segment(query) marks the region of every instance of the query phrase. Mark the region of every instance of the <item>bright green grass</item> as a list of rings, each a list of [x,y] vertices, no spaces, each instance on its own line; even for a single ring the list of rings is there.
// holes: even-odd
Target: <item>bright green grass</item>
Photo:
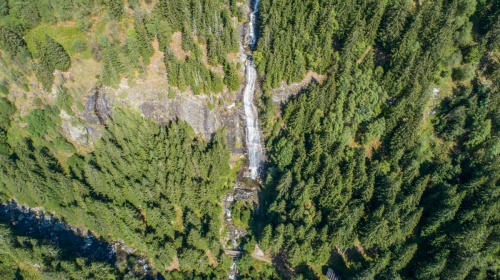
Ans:
[[[28,49],[32,52],[36,51],[36,47],[35,40],[36,39],[43,42],[46,34],[51,37],[63,46],[66,51],[72,55],[78,54],[72,50],[71,46],[75,39],[80,39],[83,41],[88,43],[87,37],[85,33],[80,30],[76,27],[60,26],[56,25],[42,24],[29,31],[25,37],[25,40],[28,46]],[[91,55],[89,48],[81,54],[82,58],[89,58]]]

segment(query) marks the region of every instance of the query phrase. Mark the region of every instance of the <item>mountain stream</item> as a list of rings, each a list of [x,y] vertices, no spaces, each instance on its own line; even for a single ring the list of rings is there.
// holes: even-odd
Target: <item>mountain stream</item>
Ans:
[[[258,185],[256,181],[259,177],[262,165],[264,161],[264,154],[261,139],[261,133],[258,118],[258,112],[254,103],[255,101],[257,77],[256,67],[252,59],[251,54],[255,47],[257,40],[256,23],[256,19],[258,11],[259,0],[250,0],[250,22],[245,32],[245,36],[242,36],[242,44],[243,51],[241,56],[241,60],[245,65],[245,85],[243,91],[243,95],[244,119],[246,128],[245,135],[245,140],[248,164],[248,169],[244,174],[242,180],[238,180],[233,190],[225,195],[222,202],[227,232],[226,240],[231,245],[226,247],[226,254],[233,257],[233,262],[229,272],[229,279],[238,279],[237,261],[242,253],[242,249],[238,242],[240,238],[244,237],[246,234],[245,230],[235,226],[232,219],[231,206],[238,200],[250,203],[257,197]],[[241,182],[246,180],[247,183]]]

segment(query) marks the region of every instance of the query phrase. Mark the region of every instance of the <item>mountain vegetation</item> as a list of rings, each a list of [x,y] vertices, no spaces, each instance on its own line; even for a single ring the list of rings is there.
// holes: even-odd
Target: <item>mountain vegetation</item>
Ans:
[[[18,135],[7,119],[16,110],[7,100],[3,99],[2,119],[7,120],[2,123],[2,144],[0,180],[0,197],[5,200],[13,198],[31,207],[40,206],[54,212],[68,224],[81,226],[91,230],[109,241],[121,240],[148,256],[159,270],[164,271],[177,258],[182,272],[172,272],[171,277],[182,279],[191,275],[201,275],[205,277],[214,277],[226,274],[224,268],[229,266],[230,259],[222,254],[219,234],[221,209],[219,205],[220,198],[232,181],[229,171],[229,151],[222,131],[218,132],[209,143],[194,137],[191,129],[183,122],[172,123],[167,127],[163,127],[125,110],[117,110],[92,153],[87,155],[76,154],[72,145],[61,138],[57,126],[59,110],[55,107],[32,111],[26,116],[27,134]],[[207,253],[220,260],[210,264]],[[57,159],[64,152],[64,162]]]
[[[62,253],[57,247],[34,238],[21,235],[17,235],[5,225],[0,224],[0,237],[2,241],[0,244],[0,253],[2,260],[0,267],[0,274],[5,279],[42,279],[109,279],[117,275],[124,276],[116,270],[110,264],[103,262],[90,262],[83,258],[66,259],[61,257]]]
[[[286,260],[290,268],[308,266],[328,265],[348,279],[494,279],[499,277],[499,183],[500,165],[498,160],[500,128],[497,65],[498,5],[479,1],[425,1],[419,4],[409,1],[330,1],[297,1],[293,8],[282,1],[266,2],[262,11],[263,25],[259,48],[260,52],[277,51],[282,55],[293,54],[289,58],[307,57],[310,52],[332,61],[329,77],[322,85],[313,84],[285,105],[282,116],[276,118],[273,105],[268,102],[264,111],[269,163],[265,185],[268,198],[256,215],[260,245],[272,255]],[[300,79],[306,69],[321,71],[321,66],[284,59],[276,59],[271,55],[259,65],[268,83],[274,85],[276,81]],[[333,39],[338,50],[334,54],[314,52],[309,47]],[[321,19],[329,12],[335,27],[326,31],[317,25],[307,28],[312,19]],[[283,30],[298,23],[305,27],[302,33],[293,33],[312,40],[305,40],[272,30]],[[439,88],[434,88],[447,80],[454,84],[451,92],[439,102]],[[310,279],[310,270],[299,276]],[[269,99],[270,92],[264,92],[264,100]]]
[[[239,52],[238,35],[236,30],[237,20],[232,20],[231,11],[239,11],[239,8],[226,5],[224,0],[186,0],[182,1],[162,0],[154,4],[150,1],[130,0],[126,4],[121,0],[32,1],[20,0],[2,0],[0,18],[0,48],[6,55],[1,58],[6,59],[4,73],[7,77],[2,82],[3,86],[9,88],[12,83],[26,89],[30,76],[35,72],[37,81],[49,92],[54,82],[53,70],[68,71],[71,65],[71,59],[86,58],[90,54],[93,59],[101,65],[99,79],[104,85],[117,86],[122,78],[132,79],[138,75],[144,74],[155,51],[153,41],[157,40],[159,51],[165,53],[165,64],[170,85],[185,91],[187,87],[191,87],[194,93],[221,93],[226,85],[231,92],[239,88],[240,81],[234,61],[229,59],[229,53]],[[174,58],[170,44],[174,32],[182,32],[182,50],[189,53],[186,57]],[[50,36],[38,37],[55,27],[56,31]],[[223,71],[213,70],[218,66],[222,66]]]
[[[231,206],[234,224],[248,233],[241,241],[242,256],[236,261],[240,279],[322,279],[329,267],[345,279],[500,279],[500,1],[474,0],[294,0],[260,0],[258,7],[258,41],[252,54],[258,73],[258,106],[267,160],[259,182],[239,181],[261,188],[257,204],[238,201]],[[148,66],[159,60],[165,68],[164,85],[170,94],[210,95],[225,92],[240,92],[242,80],[238,55],[248,12],[246,1],[198,0],[0,0],[0,203],[14,199],[21,204],[50,213],[68,225],[87,229],[106,242],[119,241],[147,258],[153,270],[166,279],[225,279],[234,260],[225,254],[226,245],[222,197],[233,188],[241,166],[232,158],[224,127],[206,139],[201,138],[182,118],[163,124],[144,118],[137,110],[116,102],[109,118],[97,127],[98,137],[86,147],[77,146],[63,129],[64,123],[79,124],[77,95],[57,82],[59,72],[64,79],[96,79],[96,85],[118,87],[123,79],[131,80],[148,75]],[[0,221],[0,279],[129,279],[134,277],[112,263],[72,255],[47,239],[15,231],[11,222]],[[299,83],[303,88],[283,104],[273,102],[273,93],[284,84]],[[63,75],[83,65],[96,72],[95,77]],[[304,77],[309,73],[325,75],[325,79],[304,85]]]

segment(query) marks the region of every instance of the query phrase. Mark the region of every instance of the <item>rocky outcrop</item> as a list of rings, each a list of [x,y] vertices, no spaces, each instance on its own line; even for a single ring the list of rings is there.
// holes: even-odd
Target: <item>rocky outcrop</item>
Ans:
[[[163,124],[173,120],[180,119],[186,122],[193,128],[195,132],[201,134],[205,139],[209,139],[215,131],[221,128],[226,128],[227,134],[227,140],[231,148],[233,153],[241,154],[243,152],[241,146],[242,131],[240,127],[241,115],[241,109],[234,105],[230,104],[226,106],[218,106],[214,108],[209,108],[211,103],[206,95],[177,94],[174,98],[158,99],[147,99],[140,103],[139,108],[143,116],[149,118],[154,119]]]
[[[91,90],[86,98],[86,104],[82,116],[87,122],[86,129],[89,133],[90,142],[94,141],[99,135],[96,127],[104,124],[111,116],[113,106],[121,106],[139,109],[143,117],[155,120],[161,125],[179,119],[185,121],[194,129],[195,133],[199,134],[206,139],[210,139],[214,132],[222,128],[226,128],[228,142],[233,154],[243,154],[242,142],[243,136],[243,125],[240,125],[244,114],[242,108],[236,105],[239,101],[241,93],[236,93],[236,95],[226,92],[217,96],[195,95],[190,92],[176,92],[172,95],[172,90],[158,89],[135,85],[134,87],[126,86],[116,89],[103,87],[98,90],[99,94],[96,94],[96,86]],[[67,134],[71,134],[71,128],[66,128]],[[231,100],[224,102],[220,100]]]
[[[143,117],[154,120],[163,125],[178,119],[185,121],[194,129],[195,133],[199,134],[206,139],[210,139],[214,132],[222,128],[226,128],[227,140],[233,154],[243,154],[243,122],[244,113],[242,107],[236,105],[241,98],[241,91],[234,94],[226,92],[216,96],[196,95],[190,92],[179,92],[173,89],[165,89],[146,86],[137,85],[132,87],[124,85],[117,89],[95,86],[90,90],[85,98],[85,107],[80,117],[85,120],[87,124],[73,127],[69,122],[63,122],[63,130],[68,137],[85,145],[91,144],[101,136],[98,127],[104,126],[112,114],[113,106],[121,106],[139,109]]]
[[[294,83],[289,85],[283,81],[279,88],[274,89],[271,91],[272,95],[272,99],[274,103],[281,105],[286,103],[291,97],[296,95],[301,92],[301,90],[305,89],[309,84],[314,83],[322,83],[326,77],[325,75],[320,75],[313,72],[309,72],[302,81]]]
[[[106,88],[101,85],[97,86],[94,86],[90,91],[86,101],[85,108],[83,112],[83,116],[89,124],[97,124],[104,125],[111,115],[111,100],[107,96]]]

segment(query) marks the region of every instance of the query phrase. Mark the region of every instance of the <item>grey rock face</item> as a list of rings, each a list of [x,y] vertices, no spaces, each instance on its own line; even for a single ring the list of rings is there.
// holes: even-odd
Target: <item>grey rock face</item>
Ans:
[[[243,136],[243,125],[240,125],[243,114],[242,108],[235,106],[235,103],[227,104],[218,104],[212,108],[209,107],[210,101],[208,96],[204,95],[195,95],[191,93],[177,93],[175,97],[171,98],[166,97],[167,94],[165,90],[154,91],[156,90],[146,89],[142,92],[128,92],[127,98],[119,98],[117,91],[107,88],[101,91],[106,93],[98,95],[89,92],[83,116],[91,126],[100,124],[100,120],[96,112],[98,111],[105,123],[111,115],[112,107],[119,105],[126,107],[130,107],[139,109],[142,115],[147,118],[155,120],[160,124],[166,124],[171,121],[180,119],[186,122],[199,134],[204,138],[208,140],[218,129],[225,128],[227,133],[226,135],[229,146],[234,154],[243,154],[243,149],[241,143]],[[238,92],[236,99],[241,98]],[[90,129],[89,132],[97,132]],[[94,139],[93,134],[90,139]]]
[[[99,124],[103,125],[106,120],[108,120],[111,114],[111,101],[109,97],[107,97],[107,93],[105,88],[101,86],[94,86],[89,93],[85,106],[85,108],[83,112],[83,116],[89,124]]]
[[[310,72],[306,76],[301,82],[293,83],[289,85],[283,81],[280,87],[272,90],[272,99],[274,103],[280,105],[284,104],[292,97],[298,94],[307,87],[310,83],[322,83],[326,76]]]

